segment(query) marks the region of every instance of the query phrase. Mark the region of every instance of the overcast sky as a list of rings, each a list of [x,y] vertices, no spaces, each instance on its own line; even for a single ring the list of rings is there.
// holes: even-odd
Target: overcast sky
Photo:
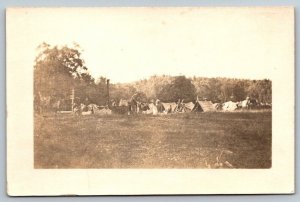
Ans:
[[[15,23],[10,27],[8,37],[15,37],[18,46],[11,48],[20,48],[24,49],[19,61],[23,64],[32,66],[37,53],[35,49],[41,42],[46,42],[52,45],[59,45],[77,43],[84,49],[83,57],[90,72],[95,78],[102,76],[110,78],[112,82],[128,82],[146,78],[152,75],[179,75],[209,77],[223,77],[261,79],[265,78],[272,79],[272,73],[281,64],[277,62],[276,57],[284,57],[286,53],[285,49],[290,48],[291,43],[284,43],[286,37],[290,37],[292,33],[286,29],[290,27],[290,13],[286,13],[285,10],[260,8],[243,8],[239,9],[225,8],[214,9],[210,8],[138,8],[123,8],[103,9],[52,9],[33,10],[27,9],[10,12]]]

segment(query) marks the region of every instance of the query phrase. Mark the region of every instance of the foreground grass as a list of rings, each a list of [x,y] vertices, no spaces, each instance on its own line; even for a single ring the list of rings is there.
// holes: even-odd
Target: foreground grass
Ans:
[[[239,113],[196,113],[177,114],[161,116],[143,115],[130,116],[124,115],[98,116],[85,116],[81,117],[70,115],[35,116],[34,158],[35,168],[192,168],[223,167],[217,164],[217,158],[222,153],[219,163],[226,167],[224,161],[229,162],[235,168],[271,168],[271,139],[272,133],[271,128],[271,112],[261,112],[257,113],[241,112]]]

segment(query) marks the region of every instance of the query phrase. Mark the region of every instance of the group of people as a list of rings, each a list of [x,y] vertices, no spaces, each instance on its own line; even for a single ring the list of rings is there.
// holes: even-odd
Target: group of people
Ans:
[[[168,105],[167,106],[165,102],[165,106],[159,99],[153,100],[153,99],[149,102],[151,103],[146,103],[138,101],[138,95],[136,92],[130,99],[128,102],[128,115],[137,113],[141,112],[142,113],[153,113],[154,115],[158,113],[162,113],[167,114],[174,112],[185,112],[186,108],[185,107],[184,99],[179,99],[176,104],[176,106],[172,106],[171,104]]]

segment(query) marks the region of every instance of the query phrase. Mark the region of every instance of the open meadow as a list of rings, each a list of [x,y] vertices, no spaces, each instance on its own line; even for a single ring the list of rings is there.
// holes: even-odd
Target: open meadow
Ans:
[[[34,150],[34,168],[271,168],[272,111],[256,112],[247,112],[237,112],[187,113],[156,116],[150,115],[101,115],[78,116],[71,114],[54,114],[45,116],[35,115]]]

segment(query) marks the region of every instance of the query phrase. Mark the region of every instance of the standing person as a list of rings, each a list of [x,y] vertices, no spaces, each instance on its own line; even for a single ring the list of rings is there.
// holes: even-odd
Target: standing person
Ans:
[[[83,103],[85,106],[88,106],[90,103],[89,99],[90,98],[86,97]]]
[[[183,98],[182,100],[178,99],[177,105],[176,108],[176,112],[181,112],[183,107]]]
[[[171,104],[167,110],[168,115],[170,113],[172,113],[172,107]]]
[[[81,108],[81,104],[77,102],[74,102],[73,107],[73,112],[77,115],[81,115],[82,111]]]
[[[176,106],[174,110],[175,113],[179,111],[181,102],[180,103],[180,99],[179,98],[176,104]]]
[[[155,104],[159,113],[162,113],[163,111],[163,106],[159,99],[157,99],[156,102],[156,104]]]
[[[158,113],[158,111],[157,104],[159,100],[155,100],[157,101],[153,103],[152,109],[153,115],[157,115]]]
[[[141,102],[137,102],[137,106],[136,111],[138,114],[141,110],[141,105],[142,103]]]
[[[181,100],[180,108],[180,112],[185,112],[185,106],[184,99]]]
[[[114,99],[110,102],[112,102],[112,106],[114,107],[117,106],[116,101]]]
[[[137,111],[135,110],[137,107],[137,99],[138,93],[134,93],[134,94],[129,101],[128,106],[128,115],[130,115],[133,110],[133,112]]]
[[[161,101],[158,99],[156,99],[155,103],[156,107],[159,103]]]

